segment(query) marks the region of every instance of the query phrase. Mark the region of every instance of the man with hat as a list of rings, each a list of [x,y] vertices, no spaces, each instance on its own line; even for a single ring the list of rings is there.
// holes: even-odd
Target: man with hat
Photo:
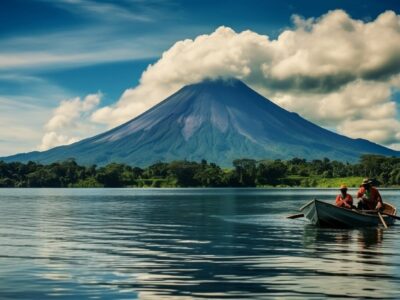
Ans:
[[[351,209],[353,204],[353,199],[351,195],[349,194],[347,194],[347,186],[344,184],[343,183],[340,187],[341,194],[337,195],[335,203],[336,203],[336,206]]]
[[[357,194],[357,198],[359,199],[358,205],[358,209],[374,210],[378,210],[382,208],[383,207],[383,203],[382,198],[378,190],[372,186],[372,181],[369,179],[364,179]]]

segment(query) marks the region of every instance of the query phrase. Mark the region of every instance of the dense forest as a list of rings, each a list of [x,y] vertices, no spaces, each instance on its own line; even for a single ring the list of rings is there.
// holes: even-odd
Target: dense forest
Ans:
[[[400,158],[388,157],[373,155],[363,155],[359,162],[354,164],[344,163],[327,159],[307,161],[303,159],[297,158],[285,161],[281,160],[268,160],[238,159],[233,161],[233,168],[225,169],[204,160],[200,162],[182,161],[175,161],[168,163],[158,162],[146,168],[142,168],[116,163],[112,163],[101,167],[93,166],[80,166],[72,159],[47,165],[31,162],[25,164],[17,162],[7,163],[0,161],[0,187],[241,187],[272,186],[335,187],[344,182],[350,186],[358,186],[362,177],[376,178],[376,182],[384,186],[396,186],[400,184]]]

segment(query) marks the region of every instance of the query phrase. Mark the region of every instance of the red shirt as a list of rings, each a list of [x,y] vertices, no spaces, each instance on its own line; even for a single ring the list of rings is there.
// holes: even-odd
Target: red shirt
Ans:
[[[373,210],[375,209],[378,202],[381,202],[383,205],[381,196],[379,192],[376,188],[372,187],[371,187],[368,192],[365,188],[366,187],[360,187],[360,188],[357,194],[357,198],[361,198],[365,197],[366,199],[366,201],[365,202],[368,208],[368,209]]]
[[[341,207],[351,208],[351,207],[353,203],[353,199],[351,195],[350,194],[346,194],[346,195],[343,199],[343,195],[341,194],[339,194],[336,198],[336,206]]]

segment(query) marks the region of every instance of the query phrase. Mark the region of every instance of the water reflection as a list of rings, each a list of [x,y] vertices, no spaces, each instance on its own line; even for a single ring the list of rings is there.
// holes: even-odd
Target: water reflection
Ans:
[[[358,245],[360,249],[371,249],[369,248],[377,249],[381,246],[383,239],[384,229],[380,227],[376,228],[372,227],[371,228],[355,229],[343,229],[321,228],[315,226],[309,225],[304,226],[303,239],[303,243],[305,247],[316,246],[314,245],[332,244],[336,247],[344,248],[348,246]]]
[[[358,242],[361,246],[364,249],[375,248],[379,248],[376,246],[381,246],[383,239],[384,229],[379,227],[380,228],[374,228],[359,230],[358,238]]]
[[[397,250],[399,230],[395,226],[385,230],[376,228],[362,230],[322,229],[308,225],[300,219],[292,222],[284,218],[288,211],[293,210],[310,197],[310,191],[290,193],[286,189],[281,195],[275,190],[269,193],[263,190],[234,190],[208,191],[203,194],[197,188],[191,195],[190,190],[144,191],[122,191],[86,190],[61,192],[41,190],[39,195],[32,189],[28,196],[19,190],[1,197],[0,224],[0,299],[94,299],[205,299],[216,298],[233,299],[308,298],[343,297],[396,299],[400,282],[400,257]]]

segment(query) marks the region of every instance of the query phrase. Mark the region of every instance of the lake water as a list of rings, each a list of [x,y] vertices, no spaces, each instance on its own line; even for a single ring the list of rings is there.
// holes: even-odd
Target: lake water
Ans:
[[[336,190],[248,189],[0,189],[0,299],[226,299],[323,298],[327,296],[340,297],[400,299],[400,225],[388,229],[342,230],[315,228],[302,219],[288,220],[285,216],[296,212],[297,208],[314,197],[333,202]],[[382,190],[383,197],[400,208],[400,192],[395,190]]]

